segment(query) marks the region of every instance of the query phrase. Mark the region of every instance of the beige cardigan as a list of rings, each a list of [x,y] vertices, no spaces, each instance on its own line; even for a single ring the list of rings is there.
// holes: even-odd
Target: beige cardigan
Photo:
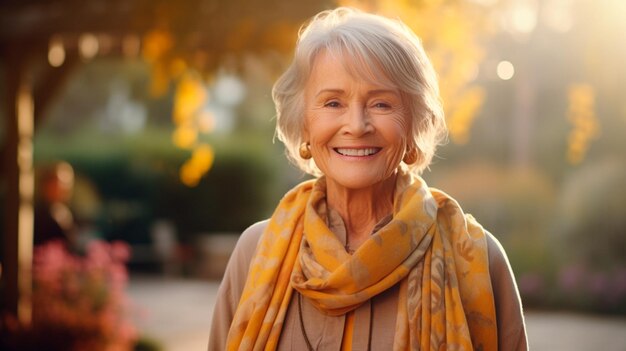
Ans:
[[[269,221],[262,221],[251,226],[243,232],[229,261],[218,294],[213,316],[208,351],[224,351],[229,328],[246,281],[248,270],[258,242]],[[488,245],[491,277],[496,306],[499,350],[527,350],[526,334],[520,299],[512,272],[505,253],[498,241],[488,233]],[[378,295],[355,310],[355,320],[352,346],[354,350],[391,350],[393,343],[399,284]],[[314,349],[319,350],[340,350],[345,324],[345,316],[327,316],[319,311],[303,297],[302,310],[306,334]],[[306,350],[307,348],[301,329],[297,305],[298,294],[294,292],[285,320],[277,350]],[[330,229],[337,234],[338,238],[345,241],[345,228],[339,216],[333,215],[331,210],[329,222]]]

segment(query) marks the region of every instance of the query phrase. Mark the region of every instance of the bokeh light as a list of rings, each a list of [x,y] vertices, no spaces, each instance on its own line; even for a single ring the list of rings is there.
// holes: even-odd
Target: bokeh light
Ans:
[[[515,32],[523,34],[527,34],[533,31],[537,24],[537,13],[536,9],[529,4],[524,5],[520,4],[513,11],[511,15],[510,22],[510,28]]]
[[[64,63],[66,55],[65,50],[63,43],[62,38],[58,36],[53,36],[50,40],[48,54],[48,60],[49,64],[53,67],[60,67]]]
[[[572,0],[549,0],[544,3],[541,14],[543,23],[550,28],[558,32],[565,33],[571,30],[574,24],[574,21],[572,9]]]
[[[497,66],[496,71],[499,78],[503,80],[509,80],[513,77],[515,73],[515,69],[513,64],[509,61],[503,60],[505,61],[500,61]]]
[[[79,51],[82,58],[87,60],[91,59],[97,55],[99,50],[99,43],[98,38],[94,35],[90,33],[83,33],[79,38]]]

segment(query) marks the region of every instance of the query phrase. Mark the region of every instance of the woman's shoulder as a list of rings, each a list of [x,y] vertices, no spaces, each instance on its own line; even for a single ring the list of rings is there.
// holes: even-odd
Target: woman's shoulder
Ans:
[[[492,276],[495,275],[500,276],[503,272],[503,268],[510,272],[510,266],[507,255],[503,247],[497,238],[493,234],[486,230],[485,231],[487,246],[490,271]]]
[[[242,232],[232,253],[219,289],[212,320],[211,333],[209,340],[209,350],[224,350],[230,325],[234,317],[235,312],[245,285],[250,264],[260,238],[265,229],[268,220],[255,223]]]
[[[245,257],[252,257],[259,241],[268,224],[269,220],[267,219],[255,223],[250,226],[243,231],[238,240],[237,245],[233,254],[241,254]]]
[[[255,223],[242,232],[233,251],[232,252],[222,280],[222,286],[229,291],[235,291],[238,295],[242,291],[246,280],[249,268],[254,256],[259,240],[267,225],[267,220]],[[238,297],[235,302],[238,302]]]
[[[528,348],[521,302],[514,275],[505,251],[496,237],[485,230],[487,241],[490,273],[497,318],[499,350],[527,350]]]

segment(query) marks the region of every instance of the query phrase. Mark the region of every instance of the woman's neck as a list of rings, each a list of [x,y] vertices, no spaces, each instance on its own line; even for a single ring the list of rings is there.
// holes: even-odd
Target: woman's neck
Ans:
[[[355,249],[368,239],[375,225],[383,218],[393,211],[393,200],[396,178],[396,174],[389,178],[368,188],[362,189],[348,189],[327,178],[327,204],[342,217],[346,228],[347,240],[351,247]]]

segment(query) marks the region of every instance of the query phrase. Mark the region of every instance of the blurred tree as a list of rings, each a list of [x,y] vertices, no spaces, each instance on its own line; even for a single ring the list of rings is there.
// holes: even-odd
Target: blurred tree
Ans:
[[[623,215],[623,210],[626,205],[626,164],[611,157],[607,157],[585,165],[574,170],[563,186],[563,190],[560,196],[558,210],[560,211],[555,228],[555,234],[557,238],[565,242],[569,242],[571,249],[560,253],[566,261],[578,262],[593,268],[609,269],[615,267],[622,269],[626,268],[626,237],[623,232],[626,225],[626,219]]]
[[[289,55],[296,40],[297,30],[301,23],[324,6],[324,2],[307,1],[303,2],[292,2],[276,0],[254,4],[249,3],[196,0],[182,3],[162,1],[151,7],[154,17],[153,28],[143,34],[143,44],[142,56],[152,67],[150,94],[156,97],[166,94],[172,81],[176,85],[173,116],[175,127],[173,138],[175,146],[192,151],[192,157],[180,168],[180,179],[186,185],[195,186],[210,168],[214,159],[212,147],[199,139],[199,134],[210,132],[215,123],[214,118],[205,108],[210,97],[205,86],[213,82],[217,71],[241,72],[244,64],[238,59],[252,53],[273,57],[279,67],[283,56]]]
[[[25,1],[7,0],[0,2],[0,50],[5,81],[4,91],[5,123],[2,151],[6,219],[3,242],[3,298],[7,309],[25,323],[29,320],[30,309],[28,299],[31,283],[29,276],[32,248],[32,201],[33,197],[32,144],[33,127],[39,124],[50,102],[75,66],[99,56],[135,57],[141,54],[151,65],[153,73],[151,91],[155,96],[166,92],[171,81],[195,72],[201,76],[211,75],[219,67],[246,53],[286,53],[293,44],[297,26],[324,6],[324,2],[310,0],[296,2],[285,0],[246,1],[192,0],[181,2],[162,0],[61,1],[39,0]],[[189,135],[180,139],[178,130],[175,139],[186,141],[194,151],[193,156],[181,171],[183,178],[191,185],[211,166],[212,150],[205,144],[190,142]],[[182,103],[198,104],[204,98],[191,81],[191,89],[181,89],[179,96]],[[187,127],[194,111],[187,107],[181,108],[179,103],[174,106],[181,124]],[[190,85],[190,80],[183,80],[181,84]]]

